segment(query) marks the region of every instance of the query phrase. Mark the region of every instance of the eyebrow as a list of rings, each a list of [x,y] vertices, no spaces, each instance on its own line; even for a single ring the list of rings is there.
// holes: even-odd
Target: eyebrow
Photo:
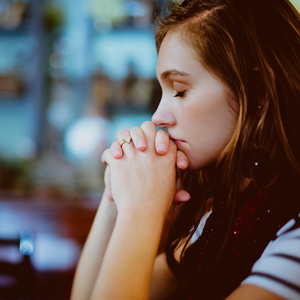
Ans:
[[[161,74],[161,77],[164,79],[166,79],[173,76],[186,77],[191,76],[191,75],[185,72],[176,70],[177,69],[170,69],[172,70],[167,70]]]

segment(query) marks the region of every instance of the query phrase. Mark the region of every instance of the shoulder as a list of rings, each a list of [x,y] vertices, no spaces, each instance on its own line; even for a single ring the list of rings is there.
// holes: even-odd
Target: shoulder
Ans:
[[[299,216],[296,218],[291,220],[284,226],[281,229],[277,234],[277,238],[273,241],[271,241],[261,256],[253,266],[250,276],[244,280],[242,284],[251,284],[263,288],[272,292],[273,293],[286,299],[300,299],[300,284],[299,280],[300,276],[300,220]]]

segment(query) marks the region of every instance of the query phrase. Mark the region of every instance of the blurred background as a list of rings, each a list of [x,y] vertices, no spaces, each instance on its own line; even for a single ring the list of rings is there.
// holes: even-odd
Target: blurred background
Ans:
[[[103,150],[110,145],[119,129],[137,126],[150,119],[160,100],[161,91],[155,76],[157,55],[153,35],[155,28],[155,18],[164,12],[169,0],[0,0],[0,260],[5,266],[0,264],[0,298],[5,299],[11,290],[15,293],[12,299],[21,299],[17,292],[21,291],[23,299],[69,299],[74,272],[79,256],[101,198],[104,187],[103,180],[104,168],[100,160]],[[292,0],[296,7],[300,8],[300,0]]]

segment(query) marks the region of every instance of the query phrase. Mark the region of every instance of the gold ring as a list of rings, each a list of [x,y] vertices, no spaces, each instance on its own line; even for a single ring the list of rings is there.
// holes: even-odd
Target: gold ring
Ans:
[[[123,141],[120,145],[122,148],[123,144],[128,143],[129,145],[132,140],[132,138],[129,134],[129,136],[123,139],[122,139]]]

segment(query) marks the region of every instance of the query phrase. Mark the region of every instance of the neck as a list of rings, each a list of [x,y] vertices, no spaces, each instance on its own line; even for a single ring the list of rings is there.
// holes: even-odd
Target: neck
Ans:
[[[211,165],[206,168],[205,169],[206,182],[207,182],[209,187],[211,188],[211,186],[216,179],[216,167],[215,165]],[[240,195],[246,189],[251,182],[253,180],[250,178],[248,178],[242,175],[241,175],[240,179],[240,183],[238,188]],[[215,189],[216,187],[212,188]]]

